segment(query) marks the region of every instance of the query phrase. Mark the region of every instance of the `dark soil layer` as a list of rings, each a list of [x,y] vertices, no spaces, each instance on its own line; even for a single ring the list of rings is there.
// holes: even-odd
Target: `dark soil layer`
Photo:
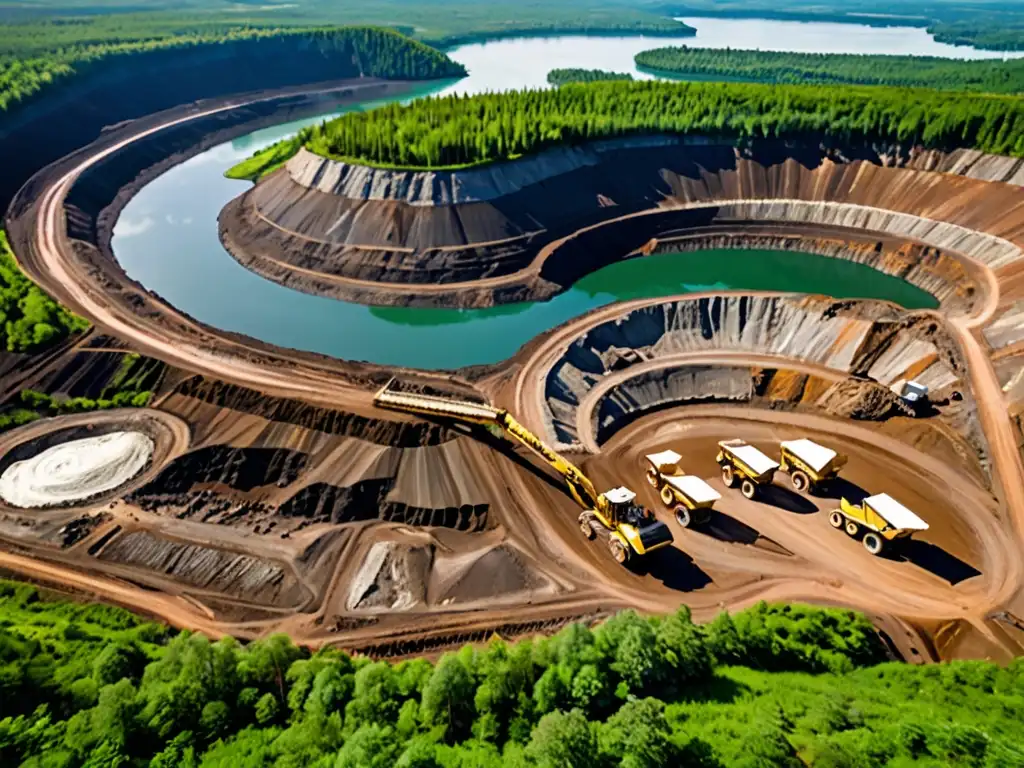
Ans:
[[[915,156],[891,147],[803,148],[768,141],[741,151],[732,146],[685,144],[651,138],[648,142],[608,142],[594,149],[553,150],[533,158],[459,173],[361,171],[357,166],[327,166],[303,153],[224,208],[220,217],[221,240],[239,262],[263,276],[305,292],[373,304],[479,306],[551,297],[589,272],[627,256],[655,248],[660,240],[730,234],[740,238],[750,226],[774,226],[783,234],[818,239],[852,231],[858,243],[874,236],[879,252],[871,265],[904,278],[943,299],[956,295],[963,304],[964,265],[950,251],[955,240],[938,232],[901,267],[884,261],[881,253],[917,240],[909,222],[887,223],[887,230],[872,231],[838,213],[804,219],[800,210],[747,212],[744,201],[770,200],[849,204],[926,217],[940,210],[938,219],[1001,234],[1018,232],[1020,222],[978,220],[978,216],[943,207],[968,184],[992,199],[991,211],[1006,211],[1016,193],[1011,187],[968,180],[951,183],[948,175],[917,170],[952,166],[951,160],[926,153]]]

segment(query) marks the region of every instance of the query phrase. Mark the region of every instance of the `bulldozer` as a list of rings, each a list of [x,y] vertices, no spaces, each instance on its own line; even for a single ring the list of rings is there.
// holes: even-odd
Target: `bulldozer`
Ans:
[[[580,469],[556,452],[504,410],[487,404],[402,391],[396,379],[392,379],[373,397],[376,407],[471,425],[480,425],[516,440],[537,454],[564,479],[568,492],[583,509],[578,518],[579,527],[588,540],[593,540],[599,536],[606,539],[609,552],[616,561],[624,565],[634,559],[670,545],[673,539],[670,529],[648,510],[636,503],[636,493],[625,487],[619,487],[600,494],[593,483]]]

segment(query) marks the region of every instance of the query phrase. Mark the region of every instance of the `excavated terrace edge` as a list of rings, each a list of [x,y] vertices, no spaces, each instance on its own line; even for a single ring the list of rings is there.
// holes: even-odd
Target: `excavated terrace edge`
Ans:
[[[973,314],[976,305],[998,296],[998,285],[991,272],[1024,258],[1022,250],[1003,238],[948,222],[854,203],[792,199],[729,199],[689,202],[667,200],[659,206],[594,224],[543,246],[528,267],[499,277],[452,283],[401,283],[364,280],[314,272],[251,250],[238,242],[224,218],[237,215],[246,198],[241,196],[227,203],[220,216],[220,238],[227,252],[244,267],[268,280],[313,295],[378,306],[447,306],[463,308],[479,308],[526,300],[544,301],[572,287],[547,281],[541,273],[547,261],[557,257],[558,249],[580,233],[593,231],[630,219],[688,210],[717,209],[722,221],[714,223],[715,236],[724,234],[736,239],[733,247],[764,248],[761,232],[750,238],[750,245],[745,247],[743,226],[777,227],[779,236],[799,237],[810,242],[823,236],[813,228],[827,229],[833,237],[845,231],[863,237],[871,235],[932,247],[957,260],[980,281],[981,292],[968,303],[966,314]],[[888,275],[900,277],[935,297],[942,306],[958,293],[961,286],[939,281],[934,274],[900,273],[897,264],[884,264],[884,253],[874,258],[857,249],[845,248],[827,256],[862,263]],[[808,247],[807,254],[825,256]],[[700,230],[693,230],[693,237],[700,238]],[[636,254],[622,254],[622,259]]]
[[[356,200],[396,201],[416,206],[435,206],[491,201],[554,177],[580,168],[599,164],[603,153],[620,150],[668,146],[711,146],[722,142],[705,136],[648,135],[591,141],[583,145],[550,148],[523,158],[452,171],[410,170],[394,170],[327,158],[302,147],[286,164],[286,172],[295,183],[312,190]],[[949,153],[921,150],[906,164],[907,168],[948,173],[982,180],[1024,185],[1024,159],[987,154],[976,150],[959,149]]]

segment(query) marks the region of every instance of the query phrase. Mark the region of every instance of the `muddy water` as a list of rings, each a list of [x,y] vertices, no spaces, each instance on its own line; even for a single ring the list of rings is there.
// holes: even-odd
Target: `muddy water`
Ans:
[[[237,264],[223,249],[217,235],[216,215],[227,202],[245,190],[246,183],[224,179],[223,171],[259,148],[291,134],[318,118],[262,130],[212,149],[167,172],[143,189],[125,208],[115,228],[113,250],[127,274],[197,320],[225,330],[243,333],[270,343],[354,360],[437,369],[501,361],[536,334],[596,307],[623,299],[667,295],[708,288],[767,289],[822,293],[843,297],[887,298],[910,307],[932,306],[930,297],[910,285],[856,264],[790,254],[747,252],[668,255],[617,264],[592,275],[550,302],[519,304],[484,310],[400,309],[373,308],[300,293],[260,278]],[[562,66],[595,67],[637,73],[632,57],[641,50],[661,45],[683,44],[711,47],[755,47],[785,50],[872,53],[882,52],[974,58],[1002,55],[935,43],[922,29],[902,28],[875,29],[857,25],[686,18],[698,31],[696,38],[595,37],[569,36],[504,40],[458,47],[449,53],[468,67],[470,76],[440,90],[467,93],[543,85],[549,69]]]

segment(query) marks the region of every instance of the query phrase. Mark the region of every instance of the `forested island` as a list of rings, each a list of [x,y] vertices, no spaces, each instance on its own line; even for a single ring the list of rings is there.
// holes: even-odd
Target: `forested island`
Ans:
[[[614,72],[597,69],[566,68],[564,69],[552,69],[547,76],[547,82],[552,85],[559,86],[569,83],[609,81],[629,81],[633,79],[631,74]]]
[[[928,667],[886,662],[886,650],[866,618],[846,610],[761,605],[703,626],[693,624],[685,608],[666,618],[644,618],[626,611],[592,629],[573,624],[552,637],[464,648],[433,663],[420,659],[390,665],[328,649],[311,654],[280,634],[245,646],[229,638],[214,642],[199,634],[176,633],[117,608],[57,601],[30,586],[0,581],[0,763],[41,768],[144,766],[155,768],[239,768],[243,766],[292,766],[299,768],[561,768],[568,765],[602,768],[759,768],[963,765],[1008,768],[1022,764],[1018,725],[1024,714],[1024,664],[1019,659],[1005,669],[986,662],[956,662]]]
[[[755,50],[693,48],[682,46],[660,48],[641,52],[635,56],[635,62],[642,70],[659,75],[684,78],[688,75],[718,75],[732,79],[771,83],[813,83],[879,85],[977,91],[995,93],[1019,93],[1024,90],[1024,60],[989,60],[969,61],[934,57],[776,52]]]
[[[1004,51],[1017,51],[1024,50],[1024,21],[1019,12],[1011,14],[1009,9],[1002,9],[996,17],[992,16],[951,21],[937,21],[927,26],[927,31],[939,42],[960,46],[970,46],[982,49]]]
[[[840,142],[874,140],[897,141],[933,148],[967,147],[998,154],[1024,156],[1024,102],[1005,96],[877,87],[772,85],[733,83],[679,83],[650,81],[571,84],[555,89],[425,98],[404,106],[391,104],[369,112],[351,113],[303,132],[299,138],[311,151],[332,158],[383,167],[430,169],[452,169],[511,159],[557,145],[628,135],[661,133],[709,135],[738,142],[776,136],[817,141],[827,137]]]

